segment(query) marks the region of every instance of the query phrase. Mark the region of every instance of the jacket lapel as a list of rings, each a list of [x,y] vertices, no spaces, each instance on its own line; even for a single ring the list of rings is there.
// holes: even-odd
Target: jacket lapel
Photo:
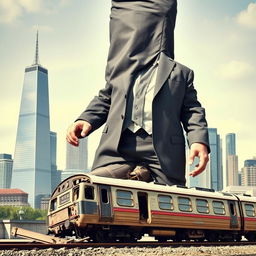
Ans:
[[[154,98],[156,96],[168,78],[175,64],[175,62],[164,54],[165,53],[161,53],[159,60],[159,64],[156,81],[154,94]]]

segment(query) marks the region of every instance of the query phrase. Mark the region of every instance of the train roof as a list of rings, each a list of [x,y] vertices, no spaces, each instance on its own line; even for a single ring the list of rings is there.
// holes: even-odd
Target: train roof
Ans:
[[[255,196],[238,194],[236,196],[238,197],[240,201],[245,202],[254,202],[255,204],[256,201],[256,197]]]
[[[72,176],[61,182],[55,190],[52,195],[53,196],[58,195],[58,188],[62,187],[66,187],[64,183],[70,183],[70,179],[74,185],[78,183],[75,181],[82,182],[87,182],[93,184],[99,184],[115,186],[123,188],[138,189],[151,191],[155,191],[165,193],[170,193],[186,195],[190,196],[191,195],[201,197],[206,197],[219,199],[226,200],[238,200],[236,196],[230,193],[222,192],[216,192],[212,190],[201,188],[189,188],[180,186],[172,185],[174,186],[156,184],[152,182],[150,183],[134,180],[120,179],[104,177],[81,173],[82,174],[77,174]],[[244,198],[248,199],[251,197],[246,197]]]

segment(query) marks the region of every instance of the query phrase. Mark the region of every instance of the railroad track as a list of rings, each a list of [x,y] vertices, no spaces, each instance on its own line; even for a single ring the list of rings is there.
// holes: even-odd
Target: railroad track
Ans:
[[[0,242],[0,250],[8,250],[12,249],[21,250],[44,249],[52,248],[55,249],[63,248],[64,247],[68,249],[74,248],[78,248],[85,249],[89,247],[95,248],[100,247],[108,248],[113,247],[119,248],[126,247],[152,247],[152,248],[160,246],[177,248],[178,247],[196,247],[205,246],[209,247],[214,246],[241,246],[256,245],[256,242],[240,241],[242,242],[154,242],[156,241],[146,242],[145,241],[141,242],[127,243],[120,242],[110,243],[112,242],[104,243],[97,243],[85,242],[62,244],[46,244],[35,242],[14,242],[8,241],[8,243]]]

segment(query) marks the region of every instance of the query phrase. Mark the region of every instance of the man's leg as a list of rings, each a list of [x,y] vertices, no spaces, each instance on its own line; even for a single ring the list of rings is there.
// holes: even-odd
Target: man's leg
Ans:
[[[125,163],[112,164],[102,167],[96,169],[91,172],[90,173],[90,174],[98,176],[108,177],[113,178],[128,179],[129,177],[129,173],[134,170],[134,169],[136,166],[135,164],[129,163],[123,162]]]
[[[128,129],[126,129],[121,136],[121,140],[119,146],[119,152],[123,157],[132,158],[137,162],[137,165],[142,165],[150,170],[151,174],[152,181],[156,181],[156,182],[161,184],[176,185],[185,185],[184,183],[168,177],[162,172],[160,164],[153,147],[153,143],[152,136],[148,135],[143,129],[141,129],[135,133],[132,132]]]

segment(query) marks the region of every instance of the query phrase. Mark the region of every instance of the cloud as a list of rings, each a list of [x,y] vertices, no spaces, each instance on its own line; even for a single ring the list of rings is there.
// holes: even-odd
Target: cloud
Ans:
[[[220,75],[224,78],[234,80],[239,80],[241,79],[250,77],[250,76],[255,74],[255,68],[250,64],[246,62],[238,61],[231,61],[227,63],[220,66],[220,71],[219,69]]]
[[[42,0],[16,0],[16,1],[25,11],[35,13],[35,12],[39,12],[42,8],[43,2]]]
[[[0,0],[0,23],[11,23],[15,21],[21,16],[25,13],[35,13],[40,12],[43,8],[43,1],[41,0],[7,0],[9,1],[4,0]]]
[[[55,1],[49,0],[0,0],[0,23],[10,24],[13,23],[26,14],[31,13],[29,14],[38,13],[49,14],[53,14],[55,13],[58,6],[63,7],[68,6],[66,5],[70,4],[70,0],[59,0]]]
[[[237,22],[240,24],[249,28],[256,29],[256,3],[250,3],[247,8],[247,9],[240,12],[236,18]]]
[[[10,23],[13,21],[22,14],[22,9],[18,4],[11,0],[10,1],[0,0],[0,23]]]

